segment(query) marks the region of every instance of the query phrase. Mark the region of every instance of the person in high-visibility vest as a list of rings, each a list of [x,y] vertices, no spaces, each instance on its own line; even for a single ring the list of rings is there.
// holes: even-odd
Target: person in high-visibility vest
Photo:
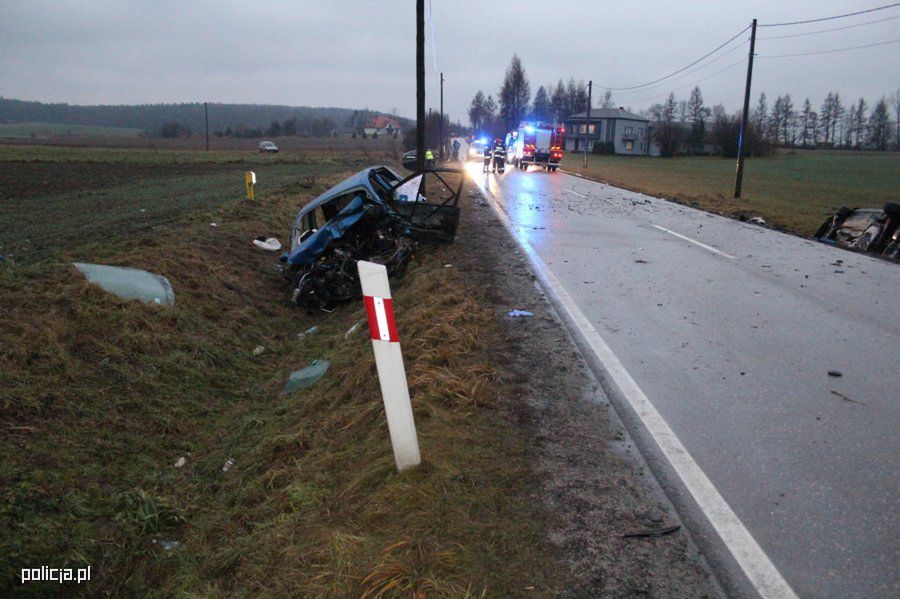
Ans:
[[[434,168],[435,164],[434,154],[430,148],[425,151],[425,162],[426,168]]]

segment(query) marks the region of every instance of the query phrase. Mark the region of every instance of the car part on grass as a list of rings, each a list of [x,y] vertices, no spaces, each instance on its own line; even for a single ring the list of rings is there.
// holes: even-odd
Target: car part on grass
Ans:
[[[893,203],[886,203],[882,209],[860,208],[853,209],[843,206],[831,217],[825,220],[813,236],[818,240],[852,250],[880,255],[896,261],[900,256],[900,205]]]
[[[304,331],[297,334],[297,339],[301,339],[307,336],[315,334],[319,332],[320,328],[317,324]]]
[[[282,246],[279,240],[273,237],[268,238],[262,237],[258,237],[253,240],[253,245],[262,250],[273,252],[280,250]]]
[[[515,318],[520,317],[532,317],[533,313],[529,311],[525,311],[516,309],[508,312],[507,316]]]
[[[224,464],[223,463],[222,471],[224,472],[228,472],[235,464],[235,460],[232,458],[228,458]]]
[[[301,389],[304,389],[313,386],[323,376],[330,366],[329,360],[314,360],[310,365],[300,370],[292,372],[282,391],[283,394],[289,394]]]
[[[125,267],[83,263],[72,263],[89,282],[98,285],[106,291],[126,300],[138,300],[148,303],[163,305],[175,305],[175,296],[171,285],[167,278],[143,270]]]
[[[666,536],[679,530],[681,526],[677,524],[674,525],[658,529],[623,534],[621,538],[649,538]]]
[[[301,209],[291,230],[291,249],[279,258],[288,266],[285,270],[291,281],[293,290],[292,301],[310,311],[317,309],[330,310],[337,304],[359,296],[360,288],[356,261],[365,260],[385,265],[391,277],[401,277],[420,244],[448,242],[454,239],[459,220],[458,202],[464,180],[464,172],[456,169],[436,169],[415,173],[404,179],[386,166],[375,166],[360,171],[322,194]]]
[[[181,468],[186,464],[186,459],[183,455],[175,462],[174,466],[176,469]]]

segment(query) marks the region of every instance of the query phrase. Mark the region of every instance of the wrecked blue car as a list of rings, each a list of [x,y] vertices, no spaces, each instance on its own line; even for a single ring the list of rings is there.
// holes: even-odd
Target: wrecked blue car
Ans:
[[[356,261],[363,260],[385,264],[391,277],[400,278],[420,244],[449,242],[454,239],[459,220],[459,199],[464,179],[463,171],[452,169],[437,169],[419,172],[404,178],[387,166],[374,166],[361,171],[328,190],[303,207],[297,216],[291,231],[291,247],[281,257],[293,288],[291,301],[310,310],[320,309],[329,310],[338,303],[358,297],[360,290]]]

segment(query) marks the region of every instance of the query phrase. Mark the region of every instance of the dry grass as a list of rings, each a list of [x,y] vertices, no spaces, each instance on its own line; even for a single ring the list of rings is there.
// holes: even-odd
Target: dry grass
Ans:
[[[754,158],[746,161],[743,185],[742,199],[733,199],[735,161],[716,157],[678,157],[670,159],[618,156],[589,156],[587,171],[582,169],[582,157],[576,153],[566,154],[564,168],[625,188],[677,201],[730,216],[761,216],[770,224],[804,236],[812,235],[816,228],[842,205],[854,207],[880,207],[887,201],[897,201],[900,187],[900,152],[806,151],[781,151],[771,158]]]
[[[510,428],[497,407],[503,388],[485,350],[496,340],[495,317],[462,273],[444,266],[458,249],[451,247],[420,256],[394,294],[424,465],[401,475],[395,471],[366,327],[345,341],[344,332],[365,316],[360,304],[309,317],[289,305],[272,257],[254,249],[248,241],[257,235],[285,231],[298,205],[331,182],[323,178],[312,191],[271,194],[256,205],[231,202],[172,227],[110,244],[76,248],[80,259],[145,268],[170,278],[178,299],[173,310],[121,302],[85,282],[69,265],[67,253],[29,265],[0,264],[0,366],[0,450],[6,458],[0,466],[0,529],[0,590],[13,588],[20,566],[92,564],[95,579],[80,591],[87,595],[232,596],[515,596],[531,585],[547,593],[559,576],[546,550],[542,523],[530,497],[535,480],[523,457],[525,440]],[[319,357],[333,361],[330,370],[315,387],[286,396],[280,390],[288,374]],[[323,331],[298,341],[296,333],[319,324]],[[35,594],[61,593],[60,586],[28,588]],[[182,542],[169,552],[153,540]],[[237,463],[226,473],[221,467],[229,457]],[[172,466],[180,456],[188,459],[183,469]],[[267,349],[260,357],[250,351],[259,344]]]

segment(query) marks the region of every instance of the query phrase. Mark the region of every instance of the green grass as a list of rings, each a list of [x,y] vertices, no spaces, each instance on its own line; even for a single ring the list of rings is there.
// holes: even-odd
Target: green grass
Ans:
[[[118,127],[87,125],[76,125],[56,123],[32,123],[0,123],[0,137],[22,138],[33,137],[76,136],[101,136],[136,137],[143,132],[139,129]]]
[[[533,584],[540,593],[554,587],[560,571],[546,547],[543,520],[530,499],[536,482],[524,459],[526,439],[510,428],[496,406],[504,387],[486,355],[499,336],[489,302],[457,270],[443,268],[461,248],[445,248],[419,256],[394,294],[424,465],[402,475],[396,474],[366,327],[347,339],[344,332],[365,316],[359,303],[311,316],[293,306],[272,255],[256,250],[249,241],[258,234],[283,236],[300,205],[358,166],[299,164],[281,165],[267,177],[283,176],[287,183],[262,190],[256,203],[198,188],[231,190],[230,172],[131,180],[79,196],[32,198],[24,214],[49,201],[95,217],[34,218],[27,226],[48,239],[59,233],[70,240],[27,261],[0,261],[0,433],[0,593],[213,597],[234,596],[512,596]],[[162,309],[120,300],[87,283],[69,264],[74,260],[133,266],[168,276],[176,292],[176,306]],[[90,563],[94,579],[82,588],[18,584],[18,568],[41,565],[82,567]],[[148,216],[155,226],[117,235],[118,213],[164,192],[170,206]],[[280,391],[289,373],[321,357],[333,365],[316,387],[285,396]],[[311,190],[287,181],[319,172]],[[298,340],[296,334],[317,323],[321,333]],[[179,541],[181,546],[168,552],[156,541]],[[81,234],[83,228],[105,231],[103,236]],[[221,467],[231,457],[236,463],[227,473]],[[104,210],[98,191],[112,204]]]
[[[748,159],[745,163],[742,199],[733,200],[735,161],[714,157],[678,157],[669,159],[615,156],[589,156],[588,169],[582,170],[582,157],[573,153],[564,157],[564,168],[622,187],[691,204],[701,208],[731,215],[761,216],[771,224],[802,235],[811,235],[823,220],[842,205],[857,207],[869,206],[880,207],[887,201],[897,201],[900,194],[900,153],[823,151],[780,152],[773,157]]]

